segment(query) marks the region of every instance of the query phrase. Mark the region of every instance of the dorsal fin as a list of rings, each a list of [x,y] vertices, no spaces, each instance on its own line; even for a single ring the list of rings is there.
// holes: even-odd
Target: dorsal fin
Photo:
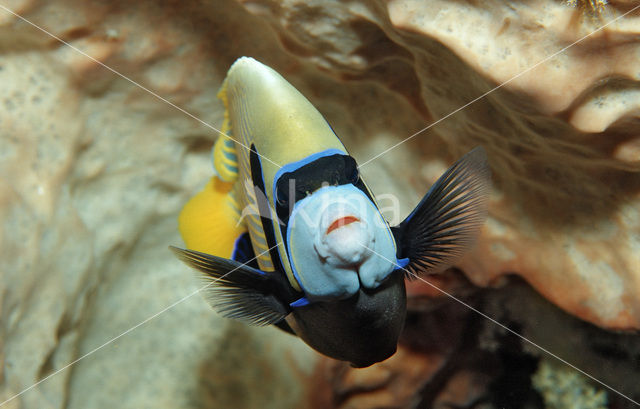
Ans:
[[[229,115],[228,100],[226,93],[226,81],[218,93],[218,98],[222,101],[225,108],[223,123],[221,129],[221,134],[215,142],[212,154],[213,158],[213,165],[221,180],[225,182],[234,182],[238,176],[238,162],[235,143],[231,138],[232,132]]]

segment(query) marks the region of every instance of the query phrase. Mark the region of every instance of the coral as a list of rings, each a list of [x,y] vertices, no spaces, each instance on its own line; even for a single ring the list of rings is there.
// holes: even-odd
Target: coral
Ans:
[[[450,275],[459,279],[455,285],[448,285],[448,291],[472,307],[482,311],[525,337],[527,341],[453,300],[431,295],[415,295],[409,302],[410,311],[398,353],[390,359],[363,371],[321,358],[312,382],[314,386],[308,395],[313,408],[334,409],[361,408],[485,408],[567,409],[572,408],[635,408],[640,398],[637,381],[640,371],[637,363],[640,358],[640,335],[616,334],[596,327],[567,314],[544,299],[520,279],[511,276],[500,289],[485,289],[474,287],[460,278],[460,273],[451,271]],[[613,389],[607,389],[559,360],[558,356]],[[533,344],[545,347],[546,352]]]
[[[532,378],[534,387],[543,395],[545,404],[547,409],[568,409],[572,408],[583,409],[607,409],[607,395],[605,391],[599,390],[590,384],[586,378],[572,369],[561,365],[550,363],[548,359],[543,359],[539,364],[538,370]]]
[[[520,274],[552,301],[574,314],[602,326],[631,329],[640,327],[640,310],[638,305],[640,261],[638,254],[640,199],[637,113],[639,108],[637,95],[640,43],[636,40],[640,27],[634,14],[628,15],[587,38],[582,38],[630,8],[611,4],[600,21],[580,18],[580,11],[559,3],[539,1],[483,4],[482,8],[459,2],[441,2],[393,1],[388,8],[394,27],[442,42],[481,76],[451,71],[439,77],[453,90],[448,92],[432,92],[434,78],[418,74],[426,85],[422,98],[438,119],[499,84],[505,86],[438,125],[436,130],[451,149],[463,143],[480,143],[488,147],[498,187],[483,240],[461,266],[474,282],[481,285],[496,284],[504,273]],[[424,50],[414,49],[416,55],[425,55],[421,67],[432,67]],[[472,93],[457,91],[458,82],[475,88]],[[451,94],[463,96],[453,102]]]
[[[608,4],[607,0],[567,0],[568,4],[574,7],[579,7],[579,6],[583,7],[592,12],[596,12],[598,13],[604,11],[605,6]]]

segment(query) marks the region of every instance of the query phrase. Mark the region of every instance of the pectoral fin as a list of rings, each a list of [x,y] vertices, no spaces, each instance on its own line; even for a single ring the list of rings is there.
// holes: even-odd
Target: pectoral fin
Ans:
[[[185,250],[170,246],[177,257],[187,264],[203,273],[203,278],[207,286],[203,291],[206,299],[214,308],[218,312],[225,317],[240,320],[249,324],[262,326],[276,323],[282,320],[291,311],[286,300],[291,297],[287,292],[287,285],[283,276],[276,272],[264,272],[238,262],[191,250]]]
[[[484,148],[478,147],[469,152],[448,169],[431,188],[411,214],[399,225],[392,228],[398,247],[398,259],[409,258],[409,263],[405,269],[414,274],[426,274],[439,272],[451,265],[473,245],[486,218],[488,199],[491,183],[491,176]]]

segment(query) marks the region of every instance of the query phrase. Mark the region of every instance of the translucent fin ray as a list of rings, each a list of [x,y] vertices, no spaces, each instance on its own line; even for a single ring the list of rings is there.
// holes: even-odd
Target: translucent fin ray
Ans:
[[[273,274],[266,273],[238,262],[191,250],[185,250],[170,246],[170,248],[179,259],[202,273],[202,278],[207,287],[203,289],[205,298],[217,312],[225,317],[239,320],[252,325],[264,326],[280,322],[289,312],[289,307],[278,298],[278,293],[282,288],[283,283]]]
[[[484,148],[478,147],[469,152],[448,169],[431,188],[413,212],[399,225],[392,229],[399,247],[399,258],[409,258],[409,263],[406,269],[414,274],[428,274],[441,271],[451,265],[473,245],[486,218],[489,192],[491,187],[491,176]]]

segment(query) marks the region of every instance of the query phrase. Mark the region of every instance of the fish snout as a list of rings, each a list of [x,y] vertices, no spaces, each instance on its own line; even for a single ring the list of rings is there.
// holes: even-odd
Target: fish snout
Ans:
[[[361,264],[371,255],[370,248],[374,237],[371,231],[370,224],[361,216],[357,210],[345,203],[337,203],[327,207],[321,217],[315,245],[319,255],[328,263],[338,267],[346,267]]]

